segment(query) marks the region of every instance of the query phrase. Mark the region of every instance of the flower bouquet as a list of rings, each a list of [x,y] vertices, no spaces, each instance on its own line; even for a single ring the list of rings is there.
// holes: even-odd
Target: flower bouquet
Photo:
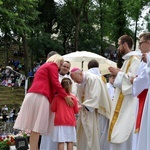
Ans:
[[[2,137],[1,135],[0,140],[0,150],[9,150],[10,146],[15,144],[15,140],[14,137],[10,136]]]
[[[20,131],[18,134],[14,135],[13,134],[11,135],[3,136],[5,135],[1,136],[0,137],[0,150],[9,150],[10,148],[10,146],[14,146],[16,144],[15,141],[16,138],[20,138],[23,137],[27,139],[28,141],[29,135],[29,134],[25,132]]]

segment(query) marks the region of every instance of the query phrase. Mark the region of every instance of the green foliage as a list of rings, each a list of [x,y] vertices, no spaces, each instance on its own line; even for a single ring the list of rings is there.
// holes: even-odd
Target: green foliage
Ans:
[[[43,26],[44,32],[48,33],[52,33],[53,32],[52,28],[56,21],[55,22],[56,18],[56,8],[54,0],[43,0],[39,2],[38,5],[38,11],[40,11],[41,12],[39,16],[39,22],[43,24]]]
[[[0,150],[9,150],[9,145],[7,145],[7,141],[1,141],[0,144]]]
[[[30,25],[30,23],[34,21],[38,15],[38,11],[37,11],[34,9],[38,6],[37,5],[38,0],[18,0],[14,1],[8,0],[1,0],[0,15],[1,13],[0,23],[1,21],[0,27],[2,32],[12,33],[13,32],[21,34],[29,33],[32,29]]]
[[[60,42],[56,40],[51,38],[50,34],[46,33],[45,34],[43,33],[44,34],[34,37],[33,37],[30,39],[29,39],[28,43],[30,47],[30,49],[32,52],[33,56],[37,56],[34,58],[37,60],[39,60],[39,58],[46,58],[47,54],[51,51],[56,51],[60,53],[61,55],[63,48],[61,44],[62,43],[58,43]]]
[[[136,37],[136,33],[139,29],[138,24],[134,31],[130,30],[129,27],[131,23],[128,21],[132,20],[136,23],[138,21],[142,11],[143,6],[148,5],[149,0],[99,0],[95,1],[87,0],[64,0],[65,4],[56,4],[54,0],[0,0],[0,23],[1,21],[0,28],[1,32],[4,40],[0,43],[5,44],[12,42],[12,34],[21,39],[17,41],[22,46],[22,36],[27,38],[27,43],[24,44],[26,48],[25,54],[29,53],[27,49],[32,51],[31,56],[32,54],[36,57],[34,59],[46,57],[47,53],[52,50],[58,51],[61,55],[75,50],[84,50],[95,51],[103,54],[107,49],[108,43],[114,43],[117,48],[117,41],[120,36],[124,34],[128,34],[132,36],[132,37]],[[149,29],[149,19],[150,18],[146,17],[147,22],[147,26]],[[27,55],[24,57],[28,57]]]
[[[146,22],[147,20],[147,29],[149,33],[150,31],[150,9],[149,11],[144,18],[145,20]],[[150,6],[150,3],[147,5]]]

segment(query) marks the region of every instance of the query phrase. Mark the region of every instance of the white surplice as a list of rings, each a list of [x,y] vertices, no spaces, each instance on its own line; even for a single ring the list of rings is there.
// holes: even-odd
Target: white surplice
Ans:
[[[140,81],[141,81],[139,85],[143,87],[143,91],[146,88],[148,88],[148,92],[146,98],[143,110],[143,112],[142,116],[140,129],[137,142],[137,149],[135,150],[150,150],[150,141],[149,143],[150,137],[150,52],[147,56],[147,65],[145,69],[144,68],[144,73],[143,73]]]
[[[148,74],[147,73],[147,63],[146,63],[142,61],[139,67],[136,75],[138,76],[134,79],[133,86],[133,90],[132,88],[133,92],[133,96],[138,96],[144,89],[148,89],[150,80],[148,79],[150,79]]]
[[[130,82],[131,77],[133,77],[135,76],[140,63],[141,55],[140,53],[136,52],[130,52],[123,56],[124,62],[120,72],[117,75],[114,82],[114,86],[116,87],[113,104],[112,105],[111,117],[110,121],[108,137],[110,141],[112,144],[112,150],[132,150],[133,146],[133,138],[134,128],[136,117],[137,102],[137,98],[132,96],[132,85]],[[117,104],[119,99],[119,95],[121,97],[123,97],[123,99],[122,103]],[[122,92],[123,96],[119,94]],[[117,110],[119,105],[119,112]],[[111,130],[111,128],[113,124],[113,128]],[[117,109],[116,107],[117,105]]]
[[[107,140],[108,120],[110,116],[111,106],[111,100],[107,90],[107,88],[105,84],[100,77],[91,73],[83,73],[84,78],[83,82],[79,85],[78,84],[77,92],[77,96],[79,100],[79,103],[86,107],[84,107],[80,110],[80,114],[78,118],[77,125],[77,148],[80,150],[105,150],[105,149],[109,150],[109,144]],[[84,100],[82,99],[83,97],[81,96],[84,96]]]

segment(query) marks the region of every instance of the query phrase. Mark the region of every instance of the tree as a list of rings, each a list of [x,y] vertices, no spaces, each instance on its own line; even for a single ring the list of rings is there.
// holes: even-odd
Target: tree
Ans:
[[[38,11],[42,13],[39,14],[39,23],[42,24],[43,24],[44,32],[47,33],[52,33],[53,31],[53,27],[56,22],[56,5],[54,1],[55,0],[40,0],[38,4]]]
[[[34,21],[37,17],[38,16],[38,12],[36,9],[38,0],[18,0],[14,1],[6,0],[1,0],[0,3],[1,7],[0,8],[1,19],[0,17],[1,24],[0,26],[2,34],[3,33],[5,33],[5,35],[9,35],[8,34],[12,35],[14,34],[18,36],[18,37],[22,37],[23,44],[25,53],[25,74],[27,77],[28,73],[28,60],[29,56],[28,55],[28,51],[27,46],[26,39],[31,32],[33,28],[32,27]]]
[[[143,6],[147,5],[148,1],[146,0],[139,0],[133,1],[135,0],[129,0],[129,2],[128,0],[126,4],[125,2],[125,10],[126,8],[128,19],[130,16],[135,23],[134,36],[133,34],[134,44],[135,42],[134,46],[134,50],[136,49],[137,33],[138,30],[140,29],[139,26],[138,22],[141,16]]]
[[[74,17],[75,18],[73,18],[76,25],[75,26],[75,37],[74,35],[75,39],[74,45],[75,47],[75,51],[78,51],[79,50],[78,47],[79,38],[80,26],[81,17],[83,12],[83,10],[85,10],[89,1],[90,0],[65,0],[66,3]]]
[[[144,18],[147,22],[147,31],[150,32],[150,8],[149,10]],[[149,8],[150,7],[150,3],[148,3]]]
[[[74,39],[74,30],[75,24],[74,22],[72,12],[71,14],[70,10],[66,4],[62,5],[58,5],[57,8],[57,24],[56,31],[58,31],[58,39],[62,45],[63,47],[63,54],[65,54],[71,51],[72,49],[72,39]]]

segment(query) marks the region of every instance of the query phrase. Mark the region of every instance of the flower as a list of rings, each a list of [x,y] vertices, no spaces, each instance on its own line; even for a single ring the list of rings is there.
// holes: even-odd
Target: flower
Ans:
[[[14,134],[5,136],[3,135],[4,136],[0,136],[0,150],[9,150],[9,147],[13,145],[15,145],[15,138],[18,137],[25,137],[25,138],[29,137],[29,134],[25,132],[21,131],[17,134],[15,136]]]
[[[10,146],[15,144],[15,140],[14,137],[10,136],[0,136],[0,150],[9,150],[9,146]]]

